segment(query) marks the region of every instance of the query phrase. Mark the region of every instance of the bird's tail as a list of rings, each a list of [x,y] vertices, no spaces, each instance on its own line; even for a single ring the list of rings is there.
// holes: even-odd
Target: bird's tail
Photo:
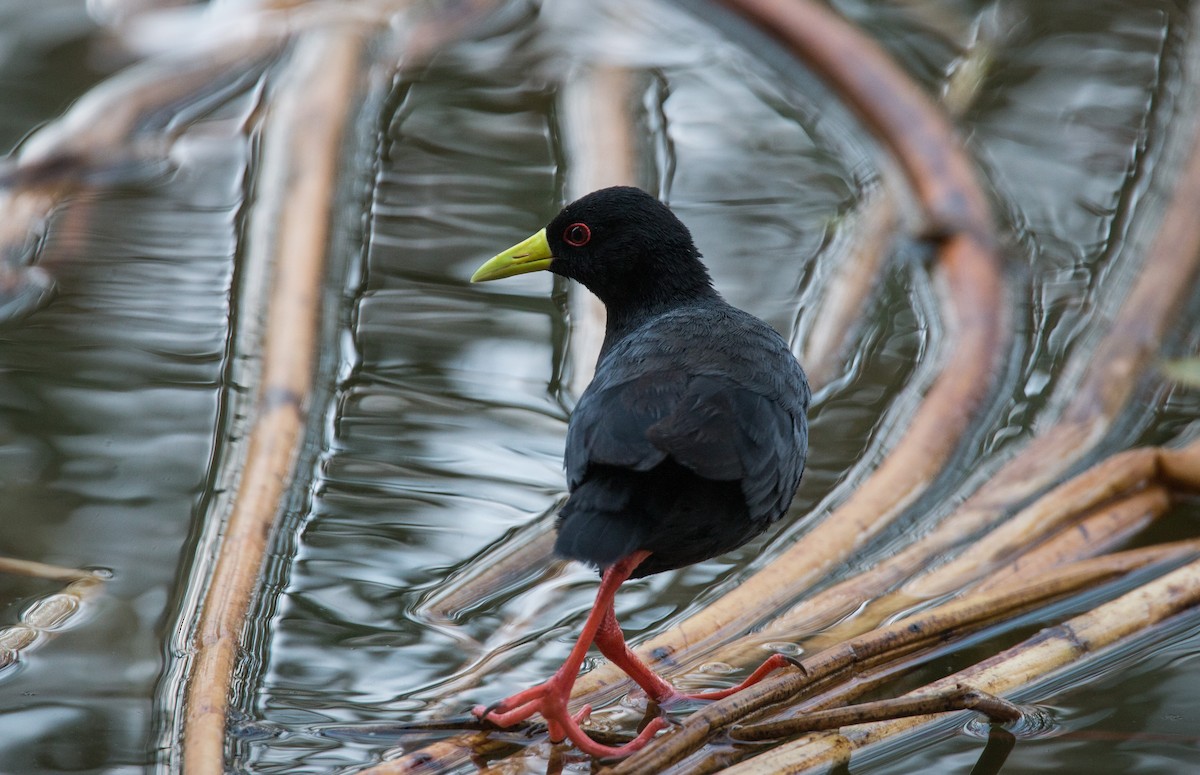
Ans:
[[[630,512],[629,493],[600,476],[584,482],[573,493],[559,514],[558,533],[555,545],[555,553],[563,558],[579,560],[603,569],[641,548],[646,540],[646,520]]]

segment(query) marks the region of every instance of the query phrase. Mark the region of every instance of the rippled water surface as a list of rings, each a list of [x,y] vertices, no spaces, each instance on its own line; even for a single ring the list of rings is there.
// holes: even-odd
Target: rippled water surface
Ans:
[[[561,0],[541,7],[513,2],[417,70],[401,74],[356,127],[365,148],[348,156],[344,207],[357,215],[335,237],[335,251],[353,258],[331,266],[321,373],[301,474],[273,552],[240,675],[232,749],[238,771],[277,773],[343,772],[375,761],[402,741],[377,726],[459,712],[537,682],[561,663],[596,590],[593,570],[544,562],[449,611],[437,604],[446,586],[485,569],[562,503],[562,437],[587,359],[577,290],[542,273],[476,287],[466,281],[477,264],[544,225],[570,193],[572,171],[581,167],[566,93],[599,67],[619,65],[631,75],[638,183],[667,199],[692,230],[722,293],[791,337],[804,355],[814,308],[845,261],[856,216],[882,187],[874,143],[817,80],[725,17],[691,3]],[[80,192],[57,209],[38,263],[58,280],[57,295],[43,308],[0,329],[0,555],[112,573],[79,618],[0,673],[0,772],[146,772],[162,766],[185,585],[220,488],[215,472],[239,433],[235,310],[257,140],[245,132],[260,98],[252,86],[193,113],[172,139],[169,162],[114,186]],[[1070,396],[1072,359],[1086,361],[1098,329],[1131,282],[1152,225],[1153,187],[1168,171],[1161,152],[1186,76],[1192,8],[1175,2],[848,3],[837,8],[877,38],[934,94],[978,31],[999,40],[984,79],[959,120],[1002,222],[1015,341],[982,420],[919,508],[866,547],[839,576],[893,553],[908,532],[923,530],[1048,421]],[[760,566],[859,483],[909,418],[921,369],[941,334],[924,248],[901,239],[876,281],[849,351],[815,397],[810,467],[787,524],[729,556],[625,585],[617,609],[631,639],[661,631]],[[1018,739],[1003,772],[1115,771],[1173,773],[1200,767],[1196,673],[1200,620],[1191,613],[1164,629],[1016,697],[1046,711],[1047,730]],[[0,5],[0,149],[10,149],[133,56],[90,19],[83,1]],[[1148,374],[1099,452],[1194,437],[1197,396]],[[855,759],[854,772],[970,771],[985,743],[958,718],[920,738]],[[62,584],[0,574],[0,627]],[[1185,499],[1141,543],[1196,535],[1196,503]],[[1011,645],[1015,633],[998,633],[923,673],[926,681]],[[1169,357],[1196,351],[1200,314],[1194,300],[1163,346]]]

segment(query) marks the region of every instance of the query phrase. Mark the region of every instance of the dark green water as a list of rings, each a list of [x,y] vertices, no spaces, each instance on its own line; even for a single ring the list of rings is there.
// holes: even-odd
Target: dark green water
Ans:
[[[354,728],[457,711],[525,687],[553,671],[568,649],[594,591],[594,572],[575,566],[541,579],[539,569],[446,621],[423,606],[447,578],[469,571],[562,496],[561,450],[577,369],[565,288],[543,275],[472,288],[466,281],[477,263],[540,227],[560,206],[571,165],[562,94],[581,71],[611,61],[634,71],[645,145],[639,174],[690,224],[725,296],[786,332],[806,331],[805,313],[840,259],[839,231],[878,179],[869,139],[818,83],[722,23],[664,2],[549,2],[539,14],[520,3],[395,86],[363,129],[379,151],[354,155],[364,228],[339,232],[337,252],[360,258],[331,269],[329,323],[307,467],[275,552],[246,661],[234,752],[239,772],[332,773],[374,761],[396,742],[353,735]],[[44,309],[0,329],[0,555],[111,571],[104,593],[67,627],[0,674],[0,773],[130,773],[163,768],[176,624],[200,521],[212,514],[214,463],[238,426],[227,414],[232,310],[254,143],[239,130],[255,104],[250,93],[232,97],[182,129],[166,169],[71,199],[56,215],[40,264],[58,280],[58,294]],[[1064,397],[1063,365],[1080,352],[1127,285],[1139,252],[1131,237],[1152,214],[1151,188],[1178,93],[1195,87],[1180,70],[1192,38],[1186,3],[843,3],[841,7],[935,93],[977,18],[1008,32],[976,100],[961,121],[1005,227],[1016,341],[985,418],[925,504],[951,501],[1048,421]],[[1003,772],[1187,772],[1200,766],[1199,616],[1191,614],[1155,635],[1041,685],[1018,699],[1040,705],[1053,723],[1042,735],[1018,741]],[[903,390],[938,331],[919,249],[907,248],[884,272],[844,369],[816,398],[810,468],[792,511],[797,520],[860,478],[911,396]],[[0,149],[8,149],[129,61],[81,2],[23,3],[0,1]],[[729,556],[626,586],[617,603],[630,637],[659,632],[788,544],[785,528]],[[1150,374],[1098,452],[1196,436],[1197,392],[1167,389]],[[968,772],[984,748],[977,731],[957,721],[904,746],[871,752],[852,763],[853,772]],[[0,575],[0,627],[61,585]],[[934,506],[867,546],[854,567],[894,552],[905,531],[948,510]],[[1167,356],[1195,353],[1200,312],[1195,299],[1164,346]],[[1196,503],[1182,502],[1152,534],[1155,541],[1197,534]],[[984,657],[1013,641],[1011,633],[930,666],[926,679]],[[490,673],[471,677],[488,654]]]

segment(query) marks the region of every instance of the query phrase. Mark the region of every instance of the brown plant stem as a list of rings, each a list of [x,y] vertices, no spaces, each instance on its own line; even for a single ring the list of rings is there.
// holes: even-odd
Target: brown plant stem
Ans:
[[[273,197],[259,204],[258,249],[270,251],[273,276],[267,307],[258,396],[247,434],[246,457],[198,624],[185,700],[182,763],[189,775],[225,772],[225,727],[230,689],[246,614],[257,588],[262,560],[287,488],[303,434],[316,349],[320,290],[329,235],[328,230],[349,103],[358,93],[356,83],[365,31],[360,26],[342,25],[315,30],[298,41],[291,64],[267,117],[264,133],[263,186]]]
[[[884,265],[884,259],[896,239],[902,218],[896,172],[885,166],[880,175],[881,185],[866,193],[857,211],[843,229],[850,244],[843,259],[836,262],[827,289],[805,313],[807,328],[804,336],[801,360],[815,393],[842,373],[842,363],[861,327],[862,312],[878,285],[878,276]],[[950,117],[959,118],[968,110],[979,94],[984,76],[994,63],[992,54],[1004,32],[989,26],[978,30],[946,81],[941,102]],[[965,25],[937,25],[948,38],[962,38]]]
[[[1123,639],[1136,634],[1200,603],[1200,560],[1188,564],[1060,625],[1045,629],[1026,641],[976,665],[928,685],[919,692],[937,691],[956,684],[965,684],[985,692],[1000,695],[1027,685]],[[839,734],[825,734],[783,745],[725,771],[733,775],[766,772],[798,773],[848,760],[851,752],[911,730],[934,719],[926,715],[875,723],[845,729]]]
[[[879,285],[879,275],[883,268],[885,257],[896,238],[900,220],[897,193],[886,180],[864,195],[862,203],[848,224],[841,226],[851,244],[846,251],[848,255],[834,267],[834,275],[827,284],[826,292],[804,314],[809,322],[803,340],[803,351],[800,359],[815,393],[843,372],[843,360],[854,338],[859,332],[863,309]]]
[[[1015,583],[1027,575],[1082,559],[1103,554],[1142,530],[1169,509],[1171,502],[1168,490],[1160,485],[1150,485],[1144,489],[1116,500],[1090,514],[1040,543],[1032,541],[1027,551],[1014,550],[1015,559],[986,576],[973,589],[982,590],[996,589]]]
[[[484,555],[485,562],[473,564],[467,574],[447,581],[428,599],[423,601],[417,613],[443,623],[451,622],[460,612],[484,599],[529,573],[531,568],[550,567],[553,562],[552,550],[555,538],[554,532],[540,521],[496,552],[490,551]]]
[[[1011,723],[1021,719],[1021,711],[1013,704],[995,696],[960,684],[943,691],[864,703],[814,712],[786,720],[731,727],[728,734],[736,741],[762,741],[795,736],[806,732],[830,730],[863,723],[965,710],[973,710],[984,714],[993,722]]]
[[[189,775],[224,772],[225,722],[247,614],[259,586],[265,552],[284,506],[303,441],[320,323],[320,298],[333,221],[348,123],[356,116],[368,85],[380,86],[382,71],[398,66],[394,37],[378,40],[408,0],[392,0],[361,9],[302,3],[306,24],[295,40],[287,68],[272,90],[262,132],[262,161],[256,177],[259,189],[250,223],[243,292],[242,327],[239,344],[245,352],[262,352],[245,381],[255,386],[240,457],[226,464],[236,475],[236,489],[223,522],[218,548],[200,611],[183,611],[181,627],[195,631],[181,719],[173,746],[182,747],[182,767]],[[402,65],[422,61],[492,7],[488,0],[473,0],[448,7],[424,8],[422,17],[409,20]],[[201,557],[194,578],[204,579],[209,565]],[[370,50],[379,62],[364,55]]]
[[[791,705],[818,690],[824,692],[819,708],[858,694],[870,687],[856,678],[860,672],[892,663],[929,647],[946,642],[980,628],[1143,567],[1191,556],[1200,552],[1200,539],[1135,550],[1077,562],[1028,578],[1020,585],[973,594],[830,646],[800,660],[798,669],[779,673],[724,700],[719,700],[691,715],[677,727],[613,768],[614,775],[659,773],[699,748],[716,732],[779,703]],[[849,681],[848,692],[831,687],[831,682]],[[963,682],[992,693],[998,692],[964,678]]]
[[[725,4],[760,27],[766,34],[777,39],[827,81],[879,140],[888,146],[907,178],[925,214],[931,235],[973,234],[985,250],[991,250],[994,240],[989,204],[975,184],[975,168],[961,151],[957,135],[947,118],[877,44],[821,4],[783,0],[723,0]]]
[[[1091,449],[1132,396],[1140,375],[1149,369],[1161,341],[1200,273],[1200,222],[1192,216],[1200,206],[1200,133],[1193,128],[1183,166],[1139,275],[1098,346],[1074,362],[1082,375],[1059,421],[1039,435],[990,477],[930,534],[879,563],[869,571],[825,591],[775,619],[765,635],[778,639],[826,623],[867,599],[879,596],[929,566],[932,560],[996,524],[1019,502],[1051,484],[1067,467]],[[932,573],[911,581],[900,591],[873,603],[858,618],[863,628],[921,600],[948,593],[983,575],[1017,547],[1024,547],[1036,535],[1043,535],[1051,514],[1076,515],[1084,505],[1064,507],[1062,500],[1076,498],[1089,507],[1146,482],[1149,450],[1121,454],[1099,464],[1093,477],[1065,485],[1057,499],[1042,499],[1006,523],[998,532]]]
[[[1077,556],[1095,555],[1112,540],[1111,531],[1126,532],[1121,526],[1144,517],[1161,515],[1170,503],[1163,486],[1172,484],[1159,475],[1160,457],[1172,455],[1171,449],[1151,448],[1121,452],[1063,483],[1012,517],[1007,523],[979,539],[957,559],[934,569],[924,579],[928,586],[936,585],[947,593],[967,586],[983,578],[986,588],[996,586],[987,575],[994,571],[1008,578],[1019,568],[1022,573],[1045,570],[1057,551],[1066,551],[1064,542],[1082,539]],[[885,583],[894,583],[919,558],[927,562],[937,554],[932,550],[949,546],[955,534],[943,525],[919,542],[869,570],[812,597],[765,628],[760,638],[789,638],[800,631],[796,627],[815,628],[880,591]],[[916,596],[899,591],[878,598],[852,619],[824,632],[813,642],[832,642],[864,632],[893,612],[910,608],[936,595]],[[1092,511],[1091,533],[1064,538],[1040,550],[1034,549],[1050,532]],[[1023,553],[1032,549],[1035,553],[1031,558]]]

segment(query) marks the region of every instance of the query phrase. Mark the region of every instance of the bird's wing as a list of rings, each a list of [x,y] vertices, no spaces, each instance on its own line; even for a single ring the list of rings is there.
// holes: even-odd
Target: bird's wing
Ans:
[[[647,436],[647,430],[672,412],[687,384],[687,376],[680,372],[669,371],[632,376],[628,380],[606,385],[594,382],[584,394],[572,414],[568,429],[564,461],[569,485],[572,490],[582,481],[589,465],[600,464],[642,471],[651,469],[665,459],[667,451],[654,445]]]
[[[750,514],[755,519],[771,520],[780,516],[798,484],[808,437],[805,422],[779,403],[721,375],[690,375],[677,370],[641,374],[627,381],[606,385],[581,399],[569,427],[565,460],[569,483],[573,489],[583,479],[589,465],[602,464],[645,471],[669,457],[703,477],[723,481],[740,481]]]
[[[663,449],[678,462],[707,478],[721,480],[739,480],[751,518],[770,520],[780,517],[798,486],[807,446],[807,427],[780,404],[749,388],[735,384],[721,377],[697,376],[692,379],[672,412],[647,430],[647,436],[655,447]]]

